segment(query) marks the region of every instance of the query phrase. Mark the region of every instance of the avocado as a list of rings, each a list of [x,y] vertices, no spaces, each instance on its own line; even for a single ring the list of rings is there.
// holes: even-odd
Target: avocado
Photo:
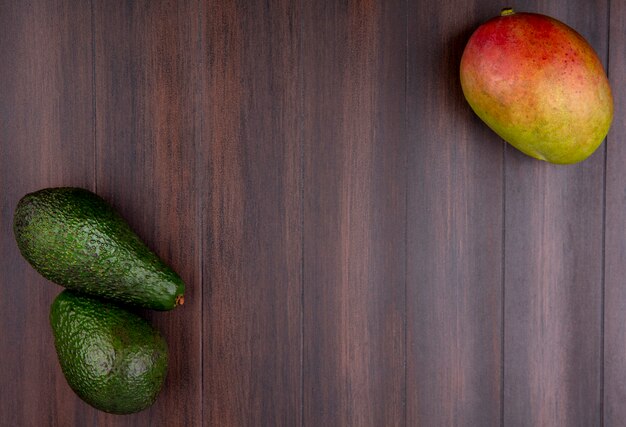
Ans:
[[[181,278],[142,242],[120,215],[104,199],[83,188],[60,187],[43,189],[26,195],[18,202],[15,212],[13,228],[18,247],[25,259],[44,277],[69,289],[127,304],[158,310],[169,310],[184,302],[184,284]]]
[[[114,414],[127,414],[141,411],[154,403],[166,377],[168,362],[168,349],[165,340],[147,321],[135,314],[111,302],[65,290],[58,295],[51,306],[50,317],[58,359],[67,382],[80,398],[97,409]]]

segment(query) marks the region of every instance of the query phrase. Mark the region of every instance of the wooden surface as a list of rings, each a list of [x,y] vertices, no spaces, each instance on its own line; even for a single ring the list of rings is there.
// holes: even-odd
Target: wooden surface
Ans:
[[[469,34],[504,5],[486,0],[436,2],[402,1],[140,1],[0,0],[0,379],[0,426],[250,426],[621,426],[626,424],[626,203],[625,92],[626,6],[619,0],[554,2],[519,1],[515,9],[544,13],[568,23],[590,41],[604,63],[613,87],[616,115],[607,140],[587,161],[567,167],[536,161],[507,146],[474,115],[462,96],[458,80],[458,63]],[[49,305],[61,288],[43,279],[20,256],[12,235],[12,214],[19,197],[38,188],[71,185],[95,190],[121,212],[135,230],[187,283],[185,305],[167,313],[143,312],[169,342],[171,357],[168,379],[155,405],[142,413],[117,417],[90,408],[70,390],[58,365],[48,322]]]

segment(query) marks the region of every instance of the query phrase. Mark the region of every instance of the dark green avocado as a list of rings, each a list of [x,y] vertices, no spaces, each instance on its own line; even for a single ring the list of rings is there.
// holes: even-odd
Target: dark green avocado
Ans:
[[[169,310],[184,302],[184,283],[180,277],[143,243],[116,211],[100,197],[85,189],[64,187],[45,189],[25,195],[18,203],[15,211],[13,228],[18,247],[26,260],[44,277],[66,288],[128,304],[159,310]]]
[[[80,398],[97,409],[114,414],[129,414],[145,409],[154,403],[166,377],[168,361],[168,350],[165,340],[146,320],[113,303],[66,290],[57,296],[51,307],[50,319],[59,361],[67,382]]]

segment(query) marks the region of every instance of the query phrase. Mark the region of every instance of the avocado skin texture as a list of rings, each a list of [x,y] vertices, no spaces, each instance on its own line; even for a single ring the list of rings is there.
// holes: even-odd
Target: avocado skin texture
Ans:
[[[166,342],[158,332],[144,319],[113,303],[66,290],[57,296],[51,307],[50,321],[54,336],[58,358],[67,382],[80,398],[97,409],[114,414],[129,414],[145,409],[154,403],[166,377],[168,362],[168,351]]]
[[[104,200],[90,191],[80,188],[61,187],[44,189],[25,195],[18,203],[15,211],[13,228],[18,247],[25,259],[44,277],[64,287],[127,304],[158,310],[169,310],[182,303],[185,286],[181,278],[142,242],[118,213]]]

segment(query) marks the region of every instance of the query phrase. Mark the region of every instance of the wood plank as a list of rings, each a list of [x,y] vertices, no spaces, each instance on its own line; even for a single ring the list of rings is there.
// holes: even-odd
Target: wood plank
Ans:
[[[405,96],[406,38],[404,2],[317,1],[305,3],[303,14],[304,108],[304,190],[303,349],[304,424],[315,426],[329,425],[388,426],[404,425],[405,291],[405,199],[406,177]]]
[[[247,2],[209,0],[204,5],[203,51],[206,62],[203,145],[199,147],[203,172],[202,189],[205,293],[204,314],[204,401],[205,425],[251,425],[294,426],[300,424],[301,416],[301,168],[299,67],[300,61],[300,8],[297,3],[284,0]]]
[[[505,318],[504,425],[574,426],[601,426],[601,383],[603,239],[603,203],[605,147],[601,146],[590,158],[576,165],[558,166],[533,160],[512,148],[506,149],[505,266]],[[606,59],[607,39],[607,1],[548,4],[533,1],[517,8],[543,13],[565,22],[587,38],[602,58]]]
[[[407,89],[409,156],[408,174],[407,321],[407,425],[493,426],[501,423],[501,369],[503,178],[503,147],[501,142],[473,113],[463,97],[458,76],[459,62],[467,40],[476,26],[500,11],[490,1],[464,2],[459,1],[442,3],[410,2],[408,14],[408,85]]]
[[[626,273],[626,200],[623,196],[626,192],[626,170],[624,166],[626,159],[626,122],[623,115],[626,110],[626,87],[624,87],[624,77],[626,73],[626,57],[623,50],[626,45],[626,3],[619,1],[611,1],[610,20],[608,71],[614,99],[615,117],[607,139],[605,251],[605,293],[604,358],[604,426],[621,426],[626,418],[626,409],[623,404],[626,399],[626,321],[626,290],[624,284]]]
[[[114,425],[145,426],[202,426],[202,299],[200,217],[198,183],[199,167],[195,156],[200,144],[201,67],[199,5],[197,1],[158,2],[144,1],[126,2],[121,1],[95,1],[95,77],[97,157],[97,192],[116,207],[139,235],[158,255],[178,272],[186,283],[185,304],[169,312],[144,312],[168,342],[170,356],[168,377],[155,405],[141,413],[118,418],[101,412],[93,416],[100,426]]]
[[[4,1],[0,3],[0,164],[0,279],[0,298],[3,308],[0,314],[0,340],[3,348],[0,363],[0,425],[75,425],[74,413],[79,407],[60,370],[48,319],[50,305],[61,288],[41,277],[20,255],[13,237],[12,225],[14,208],[24,194],[43,188],[66,185],[93,188],[94,130],[92,99],[91,9],[88,2],[77,3],[69,0],[47,1]]]

